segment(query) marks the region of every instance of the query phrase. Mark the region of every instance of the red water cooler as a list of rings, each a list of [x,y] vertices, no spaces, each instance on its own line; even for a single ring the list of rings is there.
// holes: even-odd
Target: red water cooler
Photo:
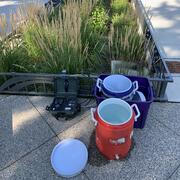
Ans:
[[[131,146],[132,141],[133,131],[134,121],[140,116],[140,112],[135,104],[131,106],[129,104],[122,100],[117,98],[109,98],[100,103],[98,107],[95,109],[91,109],[92,117],[93,122],[95,123],[96,131],[96,144],[99,150],[106,158],[110,160],[119,159],[125,158],[127,156]],[[137,110],[134,112],[133,108]],[[137,112],[137,115],[135,115],[135,112]]]

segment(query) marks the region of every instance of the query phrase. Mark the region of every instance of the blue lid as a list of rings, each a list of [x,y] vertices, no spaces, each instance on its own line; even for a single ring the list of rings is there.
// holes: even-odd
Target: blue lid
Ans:
[[[88,158],[88,152],[86,146],[80,141],[76,139],[65,139],[56,145],[51,155],[51,163],[53,168],[57,173],[59,175],[65,177],[72,177],[77,175],[85,168]]]
[[[132,83],[130,79],[125,76],[121,75],[111,75],[107,77],[106,77],[103,82],[103,84],[104,88],[113,93],[124,93],[128,91],[132,88]]]

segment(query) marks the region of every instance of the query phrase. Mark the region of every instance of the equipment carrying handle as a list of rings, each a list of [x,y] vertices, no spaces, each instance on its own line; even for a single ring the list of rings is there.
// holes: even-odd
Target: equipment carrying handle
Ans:
[[[95,125],[96,127],[98,123],[94,116],[94,114],[96,110],[96,108],[91,108],[91,119]]]
[[[134,81],[133,84],[134,89],[133,92],[135,93],[138,89],[139,88],[138,81]]]
[[[99,78],[98,77],[96,85],[99,90],[100,93],[102,89],[101,85],[102,86],[103,81]]]
[[[141,114],[137,105],[135,104],[131,105],[132,109],[136,111],[134,111],[136,115],[135,118],[135,121],[136,123]],[[137,113],[138,114],[136,114],[136,113]]]

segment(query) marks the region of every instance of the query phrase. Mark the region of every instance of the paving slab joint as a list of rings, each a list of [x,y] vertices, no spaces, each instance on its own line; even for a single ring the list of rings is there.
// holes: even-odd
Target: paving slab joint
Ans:
[[[45,117],[44,119],[44,117],[39,111],[33,103],[29,98],[28,96],[28,100],[30,104],[34,107],[39,114],[43,120],[48,126],[55,136],[59,139],[58,135],[55,131],[50,125],[47,121]]]
[[[172,172],[167,178],[166,180],[169,180],[176,172],[180,167],[180,163]]]
[[[88,175],[87,175],[85,171],[82,172],[88,180],[91,180]]]
[[[65,132],[74,127],[78,124],[82,122],[80,121],[82,121],[89,116],[88,114],[85,116],[80,118],[80,120],[71,126],[66,129],[63,130],[56,135],[58,136]]]
[[[175,131],[167,126],[166,124],[161,121],[157,120],[160,124],[175,134],[175,135],[180,136],[180,134],[179,134]]]
[[[47,143],[51,140],[57,136],[53,136],[41,144],[30,151],[26,153],[19,158],[13,162],[6,166],[1,169],[0,168],[0,172],[1,172],[7,169],[17,162],[19,161],[33,152],[38,149],[42,146]]]

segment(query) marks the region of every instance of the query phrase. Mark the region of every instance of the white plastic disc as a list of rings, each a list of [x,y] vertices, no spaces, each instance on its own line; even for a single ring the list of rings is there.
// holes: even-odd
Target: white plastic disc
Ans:
[[[52,152],[51,157],[51,163],[53,168],[57,173],[59,175],[65,177],[72,177],[77,175],[81,173],[81,172],[85,167],[87,163],[88,157],[88,152],[86,146],[80,141],[76,139],[65,139],[56,145]]]

